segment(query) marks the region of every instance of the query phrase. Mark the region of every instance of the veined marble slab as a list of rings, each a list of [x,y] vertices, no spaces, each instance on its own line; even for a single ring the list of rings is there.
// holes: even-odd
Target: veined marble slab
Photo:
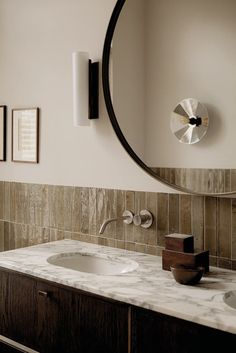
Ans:
[[[0,253],[0,266],[9,269],[68,286],[131,304],[165,314],[236,334],[236,310],[231,308],[224,303],[223,298],[224,293],[230,290],[236,290],[236,272],[211,267],[209,274],[203,277],[196,286],[186,286],[176,283],[172,276],[171,272],[162,270],[161,257],[86,243],[73,240],[62,240]],[[92,254],[103,254],[111,256],[122,256],[139,263],[138,268],[132,272],[113,276],[98,275],[80,272],[49,264],[46,258],[64,252],[81,252]]]

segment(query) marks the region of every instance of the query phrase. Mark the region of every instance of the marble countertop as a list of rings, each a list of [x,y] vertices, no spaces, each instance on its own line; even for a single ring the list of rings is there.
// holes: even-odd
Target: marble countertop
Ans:
[[[225,304],[223,300],[223,294],[230,290],[236,290],[236,272],[211,267],[208,275],[204,276],[196,286],[187,286],[176,283],[172,276],[171,272],[162,270],[161,257],[86,243],[73,240],[62,240],[0,253],[0,267],[2,267],[75,288],[155,311],[236,334],[236,310]],[[132,272],[113,276],[95,275],[52,265],[47,262],[48,257],[64,252],[81,252],[92,254],[104,254],[110,256],[121,256],[136,261],[139,265],[137,269]]]

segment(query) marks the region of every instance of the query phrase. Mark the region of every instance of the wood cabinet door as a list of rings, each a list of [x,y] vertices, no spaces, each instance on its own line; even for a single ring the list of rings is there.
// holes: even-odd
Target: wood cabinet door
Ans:
[[[129,338],[128,331],[128,322],[129,324],[128,315],[128,305],[121,303],[108,301],[88,295],[81,295],[79,305],[78,311],[80,319],[77,331],[79,342],[78,352],[85,353],[128,353]]]
[[[1,284],[0,286],[1,290],[0,309],[2,313],[0,321],[1,334],[18,342],[26,346],[34,348],[36,347],[35,336],[36,338],[37,313],[35,289],[36,289],[36,283],[33,279],[11,272],[0,271]]]
[[[132,353],[195,353],[208,352],[221,353],[227,350],[227,347],[236,347],[236,335],[221,331],[197,324],[147,310],[138,308],[132,308]]]
[[[53,285],[49,285],[42,282],[38,282],[37,287],[38,316],[37,331],[37,338],[40,349],[40,352],[47,353],[56,353],[60,352],[67,353],[71,353],[78,352],[78,342],[77,327],[79,324],[78,305],[79,299],[79,295],[69,290],[66,290]]]
[[[6,272],[2,271],[0,271],[0,335],[4,335],[6,334],[7,316],[6,307],[7,303],[8,285],[8,275]]]
[[[103,300],[94,296],[83,294],[43,283],[38,282],[37,290],[38,296],[38,330],[37,337],[40,347],[40,351],[47,353],[56,353],[60,352],[67,353],[128,353],[128,305]]]
[[[35,350],[45,353],[128,353],[129,339],[128,331],[129,317],[129,305],[111,300],[107,300],[98,296],[93,295],[56,285],[43,281],[37,280],[21,274],[8,271],[0,271],[0,334]]]

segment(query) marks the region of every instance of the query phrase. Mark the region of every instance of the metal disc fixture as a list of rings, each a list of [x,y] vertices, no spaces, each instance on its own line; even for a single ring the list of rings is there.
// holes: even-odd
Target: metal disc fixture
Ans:
[[[172,132],[181,143],[188,144],[194,144],[200,141],[205,135],[207,131],[209,124],[209,120],[208,113],[206,107],[197,100],[193,98],[187,98],[178,103],[171,115],[171,121],[170,123]]]

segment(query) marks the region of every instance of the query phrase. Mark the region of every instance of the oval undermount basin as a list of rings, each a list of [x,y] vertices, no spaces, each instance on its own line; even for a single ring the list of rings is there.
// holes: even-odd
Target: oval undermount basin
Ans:
[[[53,255],[46,260],[50,264],[62,267],[83,272],[101,275],[117,275],[122,274],[133,271],[138,268],[138,263],[132,260],[127,259],[122,257],[118,257],[106,255],[98,255],[80,252],[74,253],[61,253],[57,255]]]
[[[223,299],[226,304],[235,309],[236,309],[236,290],[232,291],[230,291],[224,294],[224,295]]]

